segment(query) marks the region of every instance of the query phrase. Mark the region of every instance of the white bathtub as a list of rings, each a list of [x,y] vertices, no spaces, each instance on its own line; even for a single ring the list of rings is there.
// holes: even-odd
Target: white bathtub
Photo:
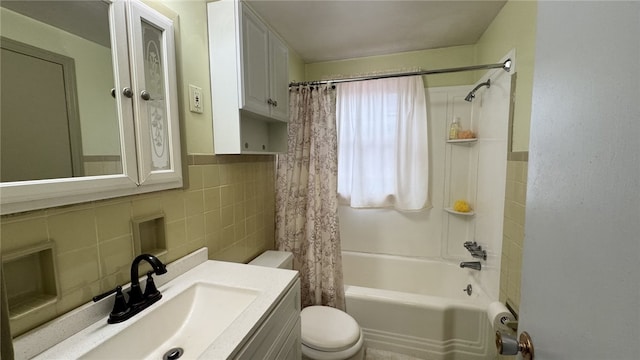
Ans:
[[[399,353],[430,360],[491,359],[495,358],[495,348],[493,344],[493,333],[485,312],[490,301],[477,284],[475,270],[461,269],[457,264],[413,258],[342,251],[347,312],[355,318],[363,329],[365,346]],[[470,297],[463,290],[470,283],[473,291]]]

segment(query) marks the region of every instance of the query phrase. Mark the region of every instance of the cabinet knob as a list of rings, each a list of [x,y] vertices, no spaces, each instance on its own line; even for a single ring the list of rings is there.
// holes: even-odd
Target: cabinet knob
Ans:
[[[273,105],[273,101],[270,97],[267,101],[267,102],[269,105]]]
[[[127,97],[128,98],[132,98],[133,94],[133,92],[130,87],[125,87],[122,91],[123,95]]]
[[[276,100],[272,100],[272,104],[275,108],[276,106],[277,108],[278,104]]]
[[[146,101],[150,100],[151,97],[149,92],[145,90],[143,90],[140,95],[142,99]]]

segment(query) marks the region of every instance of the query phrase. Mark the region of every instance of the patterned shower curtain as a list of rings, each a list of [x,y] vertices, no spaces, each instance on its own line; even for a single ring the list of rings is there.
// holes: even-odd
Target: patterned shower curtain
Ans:
[[[345,305],[337,208],[337,145],[336,122],[336,88],[327,84],[322,86],[302,86],[290,89],[290,119],[288,137],[288,153],[278,156],[276,194],[276,242],[278,249],[292,252],[294,256],[294,269],[300,271],[302,306],[317,305],[326,305],[345,310]]]

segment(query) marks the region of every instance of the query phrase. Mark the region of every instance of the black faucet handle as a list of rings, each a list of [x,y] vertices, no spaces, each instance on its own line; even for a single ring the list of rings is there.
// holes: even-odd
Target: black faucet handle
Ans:
[[[129,313],[131,309],[129,307],[122,291],[122,287],[117,285],[115,299],[113,308],[109,316],[108,323],[118,323],[123,321],[129,318]]]
[[[145,289],[143,297],[146,299],[152,298],[161,297],[161,293],[156,289],[155,283],[152,276],[154,273],[153,271],[149,271],[148,273],[147,271],[147,277]]]
[[[99,295],[95,296],[92,298],[93,302],[97,302],[117,292],[119,286],[117,287]]]

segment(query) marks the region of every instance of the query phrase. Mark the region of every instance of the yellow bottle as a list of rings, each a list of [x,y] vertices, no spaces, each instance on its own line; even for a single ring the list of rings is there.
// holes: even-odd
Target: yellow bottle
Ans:
[[[458,139],[458,133],[460,129],[459,121],[459,117],[456,117],[451,124],[449,131],[449,140],[454,140]]]

